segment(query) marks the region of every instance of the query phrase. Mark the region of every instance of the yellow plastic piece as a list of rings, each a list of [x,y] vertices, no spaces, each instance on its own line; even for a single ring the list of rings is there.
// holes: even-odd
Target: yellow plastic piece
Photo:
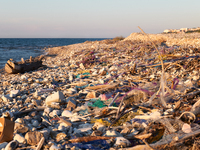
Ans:
[[[91,122],[91,123],[95,123],[98,122],[104,125],[105,126],[110,126],[110,123],[109,122],[102,119],[93,119],[92,117]]]

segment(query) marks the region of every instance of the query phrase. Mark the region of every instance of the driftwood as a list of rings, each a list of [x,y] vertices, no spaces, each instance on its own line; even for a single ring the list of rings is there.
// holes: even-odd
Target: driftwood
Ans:
[[[44,111],[45,107],[36,107],[38,108],[28,109],[14,113],[13,115],[13,119],[14,121],[21,116],[34,111]]]
[[[44,57],[42,54],[41,56],[33,58],[32,57],[31,55],[30,59],[26,60],[22,59],[24,58],[20,59],[23,61],[19,62],[16,62],[13,60],[12,59],[8,60],[6,64],[5,65],[5,71],[10,74],[22,73],[30,71],[37,69],[42,66],[42,60]]]
[[[36,149],[36,150],[40,150],[42,147],[44,143],[45,139],[43,136],[38,144],[37,148]]]
[[[79,137],[75,139],[70,139],[69,141],[72,143],[79,143],[92,141],[97,140],[104,140],[113,139],[117,137],[113,137],[99,136],[88,136],[86,137]]]

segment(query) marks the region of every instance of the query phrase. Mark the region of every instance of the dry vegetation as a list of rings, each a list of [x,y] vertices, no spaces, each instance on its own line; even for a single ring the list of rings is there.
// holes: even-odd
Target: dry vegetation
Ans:
[[[152,40],[156,43],[159,43],[166,42],[166,45],[171,46],[177,45],[178,46],[182,45],[183,46],[187,46],[196,47],[196,48],[200,47],[200,33],[195,33],[187,34],[183,33],[180,33],[176,34],[148,34]],[[129,40],[133,41],[134,40],[138,40],[142,42],[146,42],[149,41],[148,37],[144,35],[141,33],[132,33],[131,35],[124,39],[124,41]]]

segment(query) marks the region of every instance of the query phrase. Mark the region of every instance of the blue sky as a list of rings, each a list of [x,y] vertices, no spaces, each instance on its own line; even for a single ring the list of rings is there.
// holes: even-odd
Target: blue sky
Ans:
[[[165,29],[177,29],[185,27],[200,27],[200,0],[124,0],[33,0],[0,0],[0,38],[113,38],[117,36],[122,36],[126,37],[134,32],[140,32],[137,26],[140,26],[146,33],[160,33]]]

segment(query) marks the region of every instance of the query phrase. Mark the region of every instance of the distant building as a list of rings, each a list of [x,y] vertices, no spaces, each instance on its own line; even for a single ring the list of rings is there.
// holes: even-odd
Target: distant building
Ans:
[[[182,28],[181,27],[180,32],[187,32],[189,28]]]
[[[165,33],[170,33],[172,31],[170,29],[166,29],[162,32]]]
[[[180,33],[193,32],[200,31],[200,27],[196,27],[198,28],[188,28],[174,29],[167,29],[162,32],[164,33]]]

